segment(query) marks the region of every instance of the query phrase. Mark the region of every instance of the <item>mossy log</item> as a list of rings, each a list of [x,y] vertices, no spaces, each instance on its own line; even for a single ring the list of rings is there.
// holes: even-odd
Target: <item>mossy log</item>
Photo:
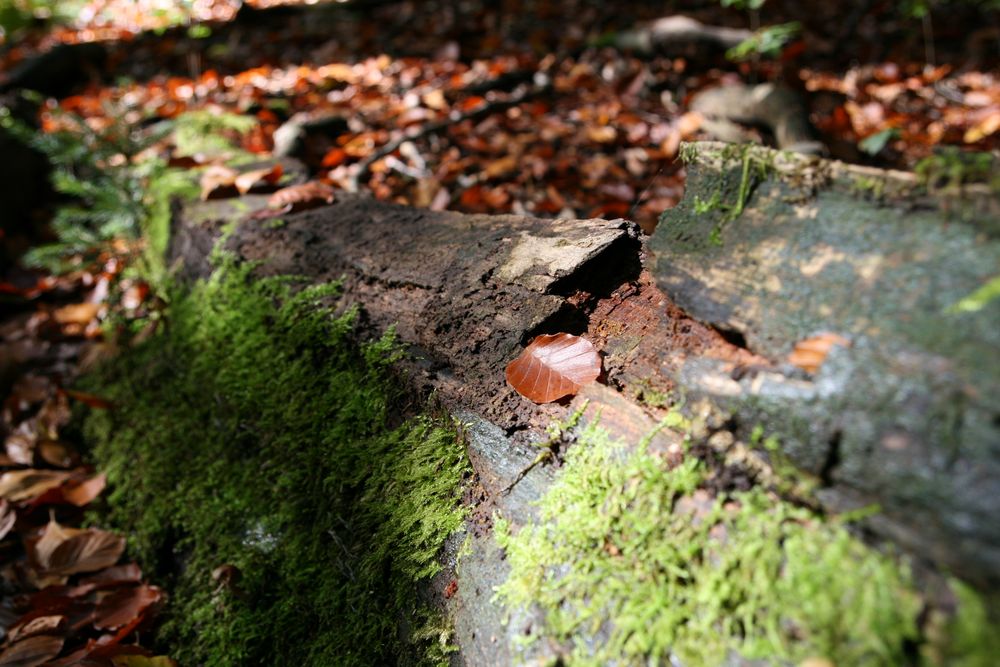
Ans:
[[[465,664],[506,664],[568,655],[564,636],[535,644],[524,654],[518,647],[526,634],[544,632],[546,610],[528,608],[512,615],[494,600],[494,589],[507,581],[511,566],[492,534],[494,516],[503,516],[505,534],[539,520],[537,504],[558,477],[554,466],[531,466],[547,424],[565,420],[577,409],[625,442],[638,443],[666,414],[665,405],[686,401],[703,429],[730,456],[734,437],[753,442],[752,430],[778,435],[788,457],[821,479],[820,498],[834,509],[880,502],[886,511],[869,519],[872,530],[992,591],[996,589],[999,538],[989,516],[998,507],[998,420],[990,399],[1000,377],[996,364],[996,302],[975,313],[947,314],[997,269],[1000,249],[978,206],[990,206],[988,197],[962,209],[955,221],[922,193],[914,180],[868,171],[859,174],[813,158],[787,158],[762,148],[744,152],[712,144],[697,151],[687,196],[654,236],[655,274],[636,226],[626,221],[537,219],[519,216],[486,216],[417,210],[342,192],[333,205],[265,221],[253,216],[267,201],[261,196],[189,204],[176,210],[169,258],[187,280],[210,275],[213,249],[226,228],[233,229],[222,246],[263,276],[296,274],[316,283],[341,280],[346,301],[362,306],[362,322],[373,335],[393,326],[412,353],[401,369],[416,393],[434,396],[465,425],[468,452],[477,480],[461,566],[456,567],[457,544],[447,551],[448,573],[432,582],[431,598],[448,610]],[[588,336],[603,351],[605,376],[568,404],[534,405],[506,386],[503,368],[534,335],[564,331]],[[846,337],[850,347],[834,347],[814,376],[784,361],[795,342],[827,329]],[[661,430],[646,449],[668,458],[684,449],[679,435]],[[740,489],[740,479],[715,479],[720,488]],[[694,214],[704,201],[715,200],[718,210]],[[913,334],[909,321],[933,327]],[[610,542],[597,551],[618,558]],[[881,200],[874,197],[868,182],[877,182]],[[585,637],[575,647],[595,645]]]

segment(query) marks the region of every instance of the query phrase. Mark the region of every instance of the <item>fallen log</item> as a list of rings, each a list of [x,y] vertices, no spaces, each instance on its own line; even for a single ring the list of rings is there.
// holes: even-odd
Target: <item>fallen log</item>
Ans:
[[[194,203],[177,208],[169,256],[186,280],[210,275],[209,257],[228,223],[241,221],[222,243],[240,261],[257,263],[257,276],[298,274],[315,283],[341,280],[346,301],[361,305],[364,326],[374,334],[393,326],[412,353],[403,370],[414,390],[434,397],[465,424],[467,452],[478,479],[464,544],[446,549],[447,576],[434,578],[429,597],[451,615],[457,644],[465,664],[507,664],[527,659],[552,659],[614,641],[614,614],[588,628],[552,634],[546,610],[530,605],[511,612],[493,594],[517,568],[491,534],[497,516],[507,532],[539,521],[537,503],[560,477],[554,466],[531,466],[547,426],[577,413],[634,446],[654,429],[670,404],[688,404],[688,431],[660,430],[639,450],[676,463],[695,454],[720,463],[709,484],[722,495],[769,483],[776,461],[751,450],[761,431],[779,435],[784,455],[819,479],[818,499],[832,510],[879,502],[887,510],[868,519],[868,527],[989,590],[996,590],[997,536],[989,517],[997,508],[997,421],[988,400],[1000,374],[988,352],[1000,342],[988,324],[997,303],[924,339],[907,337],[904,316],[931,319],[979,285],[997,265],[997,237],[983,216],[993,200],[960,198],[970,221],[942,223],[939,204],[953,200],[923,196],[914,180],[817,161],[797,162],[772,151],[710,145],[698,150],[686,202],[668,215],[650,246],[656,251],[655,274],[643,268],[647,253],[635,225],[622,220],[550,220],[415,210],[343,192],[333,205],[263,222],[253,216],[267,201],[259,196]],[[532,337],[557,331],[585,335],[604,353],[605,378],[566,404],[534,405],[504,383],[504,367]],[[844,337],[809,371],[784,361],[795,343],[828,329]],[[907,202],[906,219],[916,216],[923,242],[886,202]],[[871,201],[872,191],[844,175],[878,180],[885,200]],[[591,548],[616,559],[622,549],[608,542]],[[525,650],[519,647],[525,635],[544,638]]]

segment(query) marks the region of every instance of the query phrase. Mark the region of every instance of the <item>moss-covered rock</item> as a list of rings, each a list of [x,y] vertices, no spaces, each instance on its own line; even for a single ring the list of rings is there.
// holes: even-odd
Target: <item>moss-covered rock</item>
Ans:
[[[129,536],[129,550],[171,595],[157,641],[183,664],[224,665],[273,664],[320,665],[441,661],[448,650],[446,623],[423,603],[418,588],[439,570],[439,551],[446,538],[460,528],[464,514],[458,500],[469,469],[462,444],[450,422],[441,418],[399,415],[393,408],[405,402],[388,369],[399,354],[391,334],[360,347],[353,342],[353,310],[335,317],[327,305],[337,289],[332,285],[294,290],[289,278],[250,282],[248,269],[227,265],[188,292],[173,295],[164,331],[86,379],[87,385],[115,400],[115,410],[90,414],[85,425],[97,464],[109,473],[111,521]]]

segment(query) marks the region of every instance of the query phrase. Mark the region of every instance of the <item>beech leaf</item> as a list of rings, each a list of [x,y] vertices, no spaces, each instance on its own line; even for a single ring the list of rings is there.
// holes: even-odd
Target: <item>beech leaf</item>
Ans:
[[[847,339],[834,333],[824,332],[797,342],[788,359],[790,363],[810,373],[818,371],[830,350],[835,345],[847,347],[851,344]]]
[[[290,206],[290,212],[295,212],[333,203],[335,196],[334,188],[318,180],[284,188],[273,193],[268,200],[268,207],[272,209],[279,209]]]
[[[0,476],[0,497],[16,502],[40,496],[48,490],[60,486],[70,477],[70,473],[62,471],[31,469],[7,472]]]
[[[151,606],[160,602],[163,596],[161,590],[155,586],[141,585],[140,586],[119,588],[101,599],[96,608],[94,619],[94,627],[100,630],[116,630],[133,622],[137,619],[143,617]]]
[[[46,575],[62,576],[84,572],[94,572],[114,565],[124,551],[125,545],[124,538],[109,532],[93,528],[84,530],[64,527],[53,519],[47,525],[41,537],[33,544],[29,544],[29,553],[40,572]]]
[[[33,667],[44,664],[54,658],[61,652],[64,642],[64,638],[48,635],[37,635],[22,640],[5,649],[0,655],[0,667]]]
[[[506,381],[521,395],[537,403],[546,403],[577,393],[581,387],[596,380],[601,371],[601,358],[592,343],[578,336],[565,333],[537,336],[506,369]]]

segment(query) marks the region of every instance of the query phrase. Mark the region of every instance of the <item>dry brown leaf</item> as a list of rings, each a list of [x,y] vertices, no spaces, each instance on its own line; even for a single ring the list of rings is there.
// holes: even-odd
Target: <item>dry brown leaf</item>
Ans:
[[[67,396],[96,409],[110,409],[113,405],[111,401],[92,394],[75,390],[67,389],[64,392]]]
[[[140,586],[120,588],[102,598],[96,607],[93,626],[100,630],[116,630],[127,625],[144,616],[150,607],[160,602],[163,598],[162,591],[155,586],[141,585]]]
[[[36,450],[41,459],[54,467],[66,469],[71,468],[79,464],[80,460],[79,454],[73,446],[68,443],[57,440],[52,440],[46,439],[37,443]]]
[[[16,522],[17,516],[16,512],[11,504],[5,499],[0,499],[0,541],[6,536],[14,526]]]
[[[804,339],[796,344],[788,359],[790,363],[810,373],[814,373],[818,371],[830,350],[835,344],[846,347],[851,344],[846,338],[830,332],[824,332],[812,337]]]
[[[578,336],[565,333],[537,336],[506,369],[506,381],[521,395],[537,403],[547,403],[575,393],[584,385],[596,380],[601,371],[601,359],[592,343]]]
[[[4,447],[6,454],[13,463],[24,465],[31,465],[34,458],[34,452],[37,440],[37,436],[34,432],[34,426],[33,421],[27,421],[18,426],[18,430],[12,434],[8,435],[4,443]]]
[[[106,486],[107,480],[105,474],[101,473],[83,481],[72,481],[66,484],[61,490],[63,499],[70,504],[79,507],[85,506],[99,496]]]
[[[62,471],[28,469],[24,470],[6,472],[0,478],[0,498],[15,502],[30,499],[38,496],[53,488],[60,486],[70,477],[69,473]]]
[[[234,183],[239,174],[236,170],[220,165],[211,165],[200,176],[201,200],[233,196],[238,192]]]
[[[128,583],[140,583],[142,578],[141,570],[137,564],[133,563],[126,563],[126,564],[110,567],[90,576],[80,579],[80,586],[88,585],[101,588]]]
[[[512,155],[507,155],[489,163],[486,167],[485,172],[488,178],[502,178],[514,172],[518,166],[518,160],[516,156]]]
[[[700,112],[692,111],[683,114],[676,122],[676,127],[683,139],[690,139],[700,128],[704,120],[704,116]]]
[[[62,634],[68,620],[66,616],[62,615],[46,615],[34,617],[30,620],[11,629],[9,633],[9,641],[15,642],[34,635],[43,634]]]
[[[241,173],[234,180],[234,185],[240,194],[245,194],[250,191],[256,186],[260,184],[276,184],[282,175],[283,170],[280,164],[275,164],[273,166]]]
[[[78,304],[70,304],[56,309],[52,314],[54,320],[58,323],[64,325],[72,324],[85,325],[89,323],[96,318],[101,307],[100,303],[80,303]]]
[[[617,133],[614,127],[607,125],[599,126],[587,128],[587,135],[590,140],[596,143],[610,143],[616,140]]]
[[[975,143],[997,132],[1000,128],[1000,110],[996,110],[988,115],[965,132],[963,139],[964,143]]]
[[[439,111],[441,111],[447,108],[447,103],[443,91],[439,89],[435,89],[421,96],[423,104],[429,108]]]
[[[335,198],[335,192],[332,187],[319,181],[311,181],[306,183],[287,187],[272,194],[268,201],[268,207],[272,209],[280,209],[288,207],[290,212],[300,211],[332,203]]]
[[[51,576],[62,576],[84,572],[93,572],[115,565],[125,548],[125,539],[109,532],[93,528],[84,530],[65,527],[51,519],[40,538],[29,546],[29,554],[34,565],[40,574]]]
[[[64,642],[64,638],[48,635],[40,635],[29,637],[6,648],[0,655],[0,667],[35,667],[46,663],[57,656],[61,652]]]

